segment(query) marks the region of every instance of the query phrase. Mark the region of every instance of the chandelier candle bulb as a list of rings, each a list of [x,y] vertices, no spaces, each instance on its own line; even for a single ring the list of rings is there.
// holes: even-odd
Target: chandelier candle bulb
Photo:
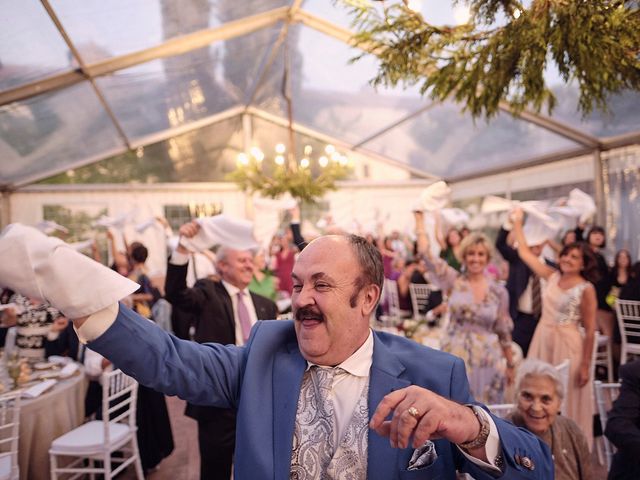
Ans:
[[[282,143],[278,143],[275,147],[276,154],[277,153],[280,157],[286,150],[286,146]]]
[[[249,164],[249,159],[247,155],[244,153],[242,152],[238,154],[237,159],[238,163],[245,166]]]
[[[302,158],[300,162],[300,166],[303,168],[308,168],[310,164],[310,163],[309,159],[305,157],[306,158]]]
[[[251,155],[259,162],[261,162],[264,158],[264,154],[260,148],[256,147],[252,147],[250,151]]]

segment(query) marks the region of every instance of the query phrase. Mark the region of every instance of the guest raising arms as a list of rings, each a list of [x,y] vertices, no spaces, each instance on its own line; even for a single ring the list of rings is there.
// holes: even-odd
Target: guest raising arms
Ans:
[[[556,365],[568,358],[570,359],[570,380],[567,394],[566,415],[578,424],[587,438],[590,449],[593,441],[592,430],[592,382],[590,378],[591,360],[595,330],[596,300],[595,289],[590,281],[595,279],[596,262],[590,249],[585,243],[575,243],[564,247],[560,253],[558,271],[542,262],[529,248],[522,228],[524,215],[523,211],[518,208],[511,213],[520,258],[539,276],[547,281],[543,291],[542,313],[534,334],[529,350],[528,358],[536,358]],[[580,332],[580,327],[584,327],[584,333]]]
[[[441,258],[432,258],[423,222],[422,212],[415,212],[418,247],[420,253],[424,254],[432,279],[444,291],[450,291],[448,304],[450,315],[450,323],[441,342],[442,350],[461,357],[465,361],[472,393],[480,400],[487,403],[504,403],[505,384],[513,382],[514,366],[511,347],[511,334],[513,323],[508,311],[508,295],[505,288],[484,272],[491,256],[491,245],[484,235],[472,233],[462,242],[460,250],[464,273],[460,273],[450,266]]]

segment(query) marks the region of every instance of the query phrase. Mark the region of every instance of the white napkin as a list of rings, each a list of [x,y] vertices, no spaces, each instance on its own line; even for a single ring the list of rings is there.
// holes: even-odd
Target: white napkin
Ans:
[[[576,188],[570,191],[567,206],[572,208],[577,212],[581,223],[585,223],[591,219],[596,213],[596,206],[592,197],[579,189]]]
[[[558,232],[557,223],[553,222],[546,222],[534,215],[529,215],[527,218],[523,228],[523,232],[526,240],[526,242],[529,247],[543,244],[547,240],[554,237]]]
[[[430,211],[438,210],[446,207],[449,202],[451,190],[444,181],[439,181],[430,185],[424,189],[420,196],[421,205],[423,210]]]
[[[88,240],[81,241],[70,243],[69,242],[69,246],[75,250],[78,251],[84,250],[91,247],[94,242],[93,238]]]
[[[480,209],[481,213],[486,214],[508,211],[512,209],[514,205],[513,201],[500,197],[491,195],[487,195],[483,200],[482,205]]]
[[[239,250],[257,249],[259,245],[253,235],[253,225],[250,221],[238,219],[233,219],[223,214],[212,217],[208,217],[200,218],[196,220],[200,225],[200,230],[194,237],[188,238],[181,237],[180,242],[187,249],[194,252],[206,250],[218,244]]]
[[[5,286],[28,297],[33,297],[47,302],[64,313],[68,318],[80,318],[96,312],[116,302],[137,290],[139,285],[108,268],[76,251],[61,240],[46,236],[34,228],[18,224],[11,224],[5,228],[0,236],[0,279]]]
[[[59,373],[59,377],[63,379],[71,376],[78,371],[78,366],[77,364],[72,362],[65,365]]]
[[[107,227],[107,228],[111,227],[120,230],[124,229],[126,224],[131,223],[132,219],[135,215],[137,209],[133,209],[132,211],[121,214],[116,217],[112,217],[105,215],[103,215],[94,222],[93,221],[93,226]]]
[[[470,218],[469,214],[465,211],[459,208],[444,208],[440,210],[441,216],[447,225],[454,226],[466,224],[469,222]]]
[[[52,355],[47,358],[49,362],[58,364],[62,365],[66,365],[72,361],[70,357],[60,356],[56,355]]]
[[[156,221],[156,217],[151,217],[151,218],[143,222],[136,225],[135,229],[137,233],[142,233],[148,229],[149,228],[155,225]]]
[[[59,231],[63,233],[69,233],[69,230],[65,227],[59,224],[54,221],[48,220],[39,221],[35,226],[37,229],[46,234],[49,235],[55,232],[55,231]]]
[[[41,382],[27,389],[22,392],[22,397],[31,399],[36,398],[54,386],[58,381],[54,379],[49,379]]]

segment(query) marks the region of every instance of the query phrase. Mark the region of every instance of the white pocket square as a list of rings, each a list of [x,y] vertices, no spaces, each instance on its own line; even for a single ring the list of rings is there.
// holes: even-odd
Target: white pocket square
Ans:
[[[413,454],[410,460],[408,468],[409,471],[418,470],[422,468],[427,467],[431,465],[435,462],[437,458],[437,454],[434,443],[428,439],[422,446],[414,450]]]

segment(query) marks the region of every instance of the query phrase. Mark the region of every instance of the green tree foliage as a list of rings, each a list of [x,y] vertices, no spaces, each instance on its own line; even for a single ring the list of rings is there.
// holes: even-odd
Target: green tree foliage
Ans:
[[[428,93],[435,100],[453,99],[464,105],[473,117],[493,117],[498,111],[500,102],[507,101],[516,114],[527,107],[539,111],[545,107],[550,113],[556,103],[556,98],[546,83],[543,75],[548,64],[553,63],[565,82],[574,81],[579,88],[578,108],[584,117],[595,108],[607,111],[607,99],[610,94],[640,87],[640,13],[637,2],[617,0],[532,0],[527,9],[516,0],[470,0],[465,2],[470,8],[470,19],[467,24],[455,26],[437,26],[426,23],[421,14],[410,9],[404,1],[372,2],[361,0],[340,0],[350,11],[356,33],[354,37],[355,44],[366,51],[352,60],[371,54],[377,57],[379,64],[378,74],[370,81],[375,86],[415,85],[419,83],[422,94]]]
[[[327,191],[337,189],[335,182],[348,177],[352,169],[347,165],[332,162],[322,169],[308,168],[290,168],[284,165],[273,165],[268,168],[263,164],[253,161],[248,165],[244,166],[227,175],[228,179],[237,183],[240,189],[251,193],[258,192],[264,197],[276,198],[287,192],[293,197],[307,204],[313,204],[320,200]]]

